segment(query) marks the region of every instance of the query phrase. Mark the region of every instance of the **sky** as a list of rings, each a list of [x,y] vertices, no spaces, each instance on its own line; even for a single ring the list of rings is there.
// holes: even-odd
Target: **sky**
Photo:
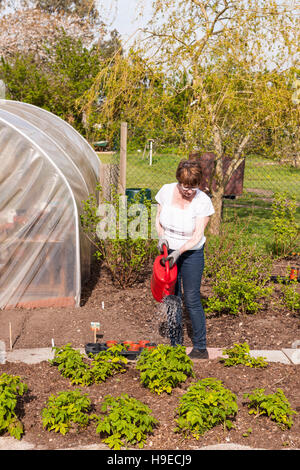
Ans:
[[[141,5],[144,5],[145,18],[149,19],[152,2],[152,0],[95,0],[95,3],[98,4],[101,17],[110,29],[116,28],[123,37],[125,39],[129,38],[137,28],[144,26],[146,23],[146,19],[136,19],[141,8]],[[10,2],[6,2],[18,6],[21,0],[13,0]],[[3,13],[10,13],[14,8],[7,6]]]
[[[152,0],[144,0],[144,9],[142,18],[138,16],[140,10],[141,0],[105,0],[105,6],[101,10],[101,15],[104,21],[108,26],[110,30],[116,28],[126,42],[134,34],[137,29],[146,25],[147,19],[149,19],[151,10]]]

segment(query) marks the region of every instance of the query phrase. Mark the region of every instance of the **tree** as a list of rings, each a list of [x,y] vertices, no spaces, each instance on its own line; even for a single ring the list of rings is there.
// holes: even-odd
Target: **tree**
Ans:
[[[284,163],[300,169],[300,100],[297,98],[300,97],[300,79],[299,70],[293,75],[294,70],[290,70],[289,83],[294,91],[289,102],[287,104],[285,111],[285,116],[284,125],[279,126],[272,129],[268,129],[268,139],[264,148],[267,154],[276,159]]]
[[[49,86],[49,82],[43,71],[39,68],[34,60],[33,56],[29,55],[25,56],[21,55],[17,55],[12,63],[8,63],[2,57],[0,64],[0,77],[4,82],[6,86],[6,98],[29,103],[49,110],[49,106],[48,104],[50,99]]]
[[[48,13],[61,13],[65,14],[76,15],[81,18],[85,18],[95,22],[99,17],[99,13],[95,4],[95,0],[35,0],[34,2],[35,8],[38,8]],[[27,3],[32,3],[31,1]]]
[[[70,37],[62,30],[60,38],[53,47],[44,47],[44,59],[42,63],[31,54],[17,54],[7,62],[3,57],[0,66],[0,76],[5,82],[7,89],[7,94],[9,98],[30,103],[48,110],[54,113],[70,123],[81,133],[85,134],[82,115],[77,106],[77,101],[92,84],[99,70],[100,59],[99,50],[95,45],[91,50],[84,47],[81,40]]]
[[[288,120],[286,109],[291,109],[291,80],[299,39],[299,28],[297,28],[297,16],[279,3],[274,1],[244,0],[238,2],[231,0],[153,0],[153,16],[144,32],[147,36],[144,42],[144,51],[157,50],[156,57],[163,64],[166,75],[173,75],[175,70],[187,75],[190,79],[187,84],[176,89],[175,93],[180,94],[189,89],[191,93],[191,101],[185,109],[184,127],[186,148],[198,147],[204,151],[213,151],[215,155],[214,169],[215,189],[210,188],[215,211],[210,228],[212,233],[218,234],[220,230],[223,197],[226,184],[232,174],[251,149],[251,144],[263,129],[283,126]],[[232,159],[225,174],[222,169],[222,157],[225,153]]]
[[[115,29],[114,28],[111,32],[110,30],[109,38],[100,40],[99,44],[99,48],[101,52],[101,57],[104,59],[109,59],[115,55],[117,53],[121,55],[123,54],[122,44],[121,39],[119,32]]]
[[[164,84],[165,78],[161,68],[155,64],[148,57],[143,57],[137,49],[130,49],[125,55],[121,49],[117,50],[113,56],[101,62],[101,67],[91,88],[81,97],[80,103],[87,116],[90,128],[96,123],[101,127],[101,137],[113,141],[118,138],[121,121],[126,121],[135,128],[142,129],[142,135],[151,138],[157,137],[162,132],[170,127],[167,123],[168,118],[167,107],[170,99],[166,94],[166,88]]]
[[[106,29],[104,24],[100,17],[98,9],[98,2],[92,0],[5,0],[0,1],[0,11],[4,12],[0,18],[0,55],[6,58],[13,57],[16,53],[33,54],[39,59],[43,60],[44,56],[44,45],[52,46],[59,40],[61,28],[67,31],[69,36],[81,40],[86,47],[90,47],[91,43],[101,42],[106,33]]]
[[[0,78],[5,81],[8,98],[28,102],[51,111],[69,122],[86,136],[85,116],[77,106],[77,101],[91,85],[98,72],[101,61],[107,59],[118,49],[122,51],[119,33],[114,29],[108,38],[103,37],[106,31],[97,11],[95,2],[91,0],[57,0],[53,2],[46,0],[22,0],[26,9],[20,9],[20,4],[10,13],[0,19]],[[9,0],[5,0],[0,5],[8,6]],[[97,42],[93,40],[97,31]]]
[[[74,15],[55,15],[41,11],[40,9],[27,9],[29,10],[16,11],[7,15],[0,19],[0,55],[6,59],[13,57],[17,54],[30,54],[34,55],[36,60],[45,60],[45,45],[52,46],[60,40],[62,28],[69,33],[68,35],[77,39],[81,39],[84,45],[88,47],[93,40],[94,36],[91,24]]]

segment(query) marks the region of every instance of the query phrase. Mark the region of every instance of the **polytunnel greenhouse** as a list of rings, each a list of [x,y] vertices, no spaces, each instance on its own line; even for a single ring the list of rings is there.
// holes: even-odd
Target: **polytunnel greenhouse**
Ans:
[[[92,248],[80,225],[80,217],[82,202],[95,192],[96,185],[99,180],[100,163],[97,155],[85,139],[71,126],[60,118],[45,110],[26,103],[0,99],[0,308],[56,306],[79,306],[82,281],[88,278],[90,273]]]

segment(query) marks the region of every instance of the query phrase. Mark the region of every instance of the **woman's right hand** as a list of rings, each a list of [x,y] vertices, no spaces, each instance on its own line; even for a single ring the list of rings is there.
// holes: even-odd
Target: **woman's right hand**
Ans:
[[[167,240],[163,238],[159,238],[158,244],[157,247],[161,254],[162,253],[164,252],[163,247],[165,244],[167,249],[169,248],[169,245]]]

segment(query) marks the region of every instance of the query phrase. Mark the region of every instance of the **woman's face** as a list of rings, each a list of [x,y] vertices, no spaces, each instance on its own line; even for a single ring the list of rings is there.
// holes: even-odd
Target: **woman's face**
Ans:
[[[178,183],[180,194],[186,199],[192,199],[194,196],[198,188],[199,187],[188,187],[183,184],[179,183]]]

